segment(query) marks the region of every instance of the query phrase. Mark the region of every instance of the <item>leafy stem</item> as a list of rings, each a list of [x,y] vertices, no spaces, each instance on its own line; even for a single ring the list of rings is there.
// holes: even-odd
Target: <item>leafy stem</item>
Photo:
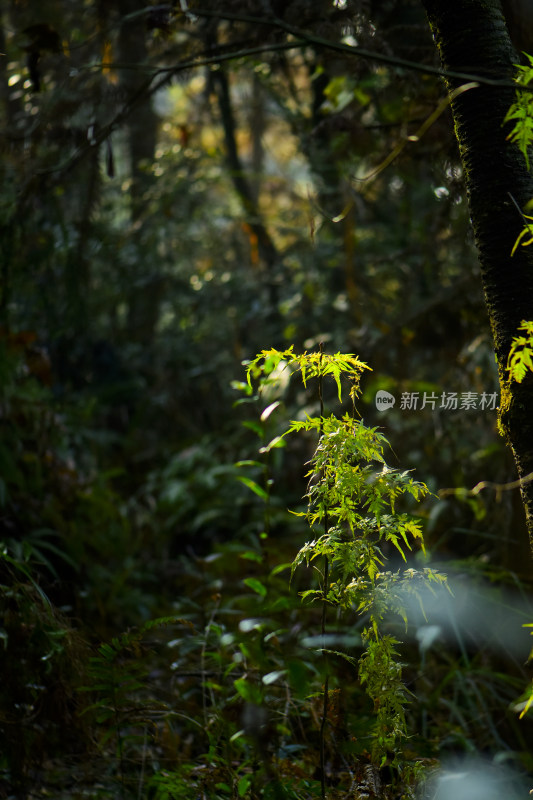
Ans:
[[[329,676],[327,666],[327,654],[324,653],[326,664],[323,694],[323,703],[322,716],[320,730],[320,761],[321,795],[323,800],[325,800],[326,796],[325,747],[325,728],[327,721],[329,698]],[[329,562],[328,555],[324,554],[324,561],[321,631],[323,644],[325,643],[326,623],[327,607],[329,588]],[[323,342],[320,343],[319,362],[318,392],[320,407],[320,417],[319,440],[323,435],[324,404],[322,363],[324,354],[323,351]],[[324,510],[324,518],[323,523],[324,535],[327,536],[329,528],[328,512],[327,507]]]
[[[291,577],[300,565],[322,559],[321,586],[301,591],[302,600],[322,603],[320,628],[322,644],[321,653],[326,662],[320,730],[320,762],[322,799],[326,797],[326,739],[329,704],[330,654],[340,656],[358,668],[359,679],[374,704],[375,720],[372,748],[373,761],[383,766],[392,751],[396,764],[401,757],[400,743],[407,735],[405,708],[410,696],[402,681],[402,668],[398,658],[399,641],[383,631],[384,620],[392,614],[398,615],[408,625],[407,608],[412,597],[421,603],[422,588],[445,584],[445,577],[433,569],[417,570],[407,564],[408,555],[416,543],[423,552],[424,546],[420,520],[395,508],[401,497],[410,497],[419,502],[428,492],[428,487],[412,478],[409,472],[389,468],[383,453],[388,442],[381,432],[355,419],[355,400],[359,394],[359,379],[367,366],[352,354],[325,354],[322,345],[318,352],[296,355],[292,349],[264,351],[247,364],[247,392],[251,394],[253,381],[259,381],[260,388],[268,386],[270,391],[280,385],[280,373],[299,374],[305,388],[312,377],[318,379],[319,416],[292,421],[282,436],[297,432],[314,432],[319,437],[316,449],[309,463],[307,499],[307,510],[296,515],[306,519],[312,533],[318,525],[321,532],[301,547],[291,565]],[[366,623],[362,636],[364,651],[358,661],[346,653],[326,649],[327,605],[336,607],[339,614],[362,617]],[[348,383],[354,412],[342,416],[326,415],[324,405],[324,380],[328,375],[334,380],[341,403],[344,381]],[[387,551],[392,548],[406,565],[406,569],[393,572],[386,569]]]

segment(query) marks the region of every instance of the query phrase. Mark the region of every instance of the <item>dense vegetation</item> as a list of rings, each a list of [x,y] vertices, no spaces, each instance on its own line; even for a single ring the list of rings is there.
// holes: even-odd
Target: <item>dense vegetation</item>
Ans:
[[[2,153],[0,195],[0,563],[1,605],[0,798],[272,798],[445,797],[459,764],[467,797],[523,796],[533,770],[528,686],[531,556],[513,459],[498,431],[499,383],[450,109],[423,6],[415,0],[259,3],[238,0],[158,4],[127,0],[8,0],[0,15],[0,108]]]

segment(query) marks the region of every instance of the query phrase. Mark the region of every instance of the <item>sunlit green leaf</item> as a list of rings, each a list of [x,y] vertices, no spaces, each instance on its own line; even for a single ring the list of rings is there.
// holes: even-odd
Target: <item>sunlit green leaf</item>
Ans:
[[[266,597],[267,593],[267,589],[258,579],[252,578],[247,578],[242,582],[262,597]]]
[[[242,677],[234,680],[234,684],[235,688],[239,694],[245,701],[256,705],[260,705],[262,701],[262,695],[261,690],[257,684],[253,683],[246,678]]]
[[[237,480],[241,481],[245,485],[250,489],[263,500],[268,500],[268,494],[264,488],[251,479],[244,476],[237,476]]]

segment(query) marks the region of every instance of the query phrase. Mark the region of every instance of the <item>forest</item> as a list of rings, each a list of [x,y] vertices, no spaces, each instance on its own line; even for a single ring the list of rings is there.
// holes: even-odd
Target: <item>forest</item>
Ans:
[[[478,800],[525,799],[533,786],[533,571],[533,176],[533,14],[529,0],[177,0],[5,0],[0,18],[0,800]]]

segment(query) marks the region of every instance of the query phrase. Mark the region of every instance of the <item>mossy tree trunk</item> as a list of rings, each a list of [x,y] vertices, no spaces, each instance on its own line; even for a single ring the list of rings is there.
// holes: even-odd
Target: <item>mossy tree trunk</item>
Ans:
[[[533,179],[518,148],[506,140],[507,130],[502,121],[514,98],[514,89],[481,85],[457,96],[452,103],[456,134],[460,150],[473,228],[480,261],[482,280],[498,365],[501,391],[500,427],[514,455],[519,477],[523,480],[533,472],[533,374],[528,374],[522,384],[507,381],[506,365],[511,343],[522,320],[533,320],[533,248],[519,248],[511,258],[513,245],[524,225],[513,199],[521,209],[533,196]],[[422,0],[425,7],[444,69],[510,80],[518,57],[512,46],[499,0]],[[533,551],[533,482],[524,481],[521,489],[530,542]],[[456,88],[461,82],[449,80],[448,90]]]

